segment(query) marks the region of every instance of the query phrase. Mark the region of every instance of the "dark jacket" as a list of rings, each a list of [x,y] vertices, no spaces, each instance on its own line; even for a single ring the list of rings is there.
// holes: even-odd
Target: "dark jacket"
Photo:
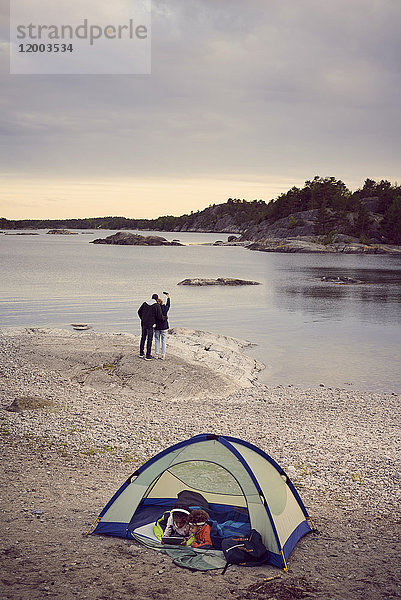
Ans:
[[[138,314],[141,320],[142,326],[147,327],[153,327],[157,321],[161,321],[163,318],[163,314],[160,306],[157,301],[152,299],[151,301],[146,301],[142,304],[138,310]]]
[[[169,325],[167,317],[167,314],[169,310],[170,306],[170,298],[167,298],[166,304],[161,305],[162,317],[162,319],[157,319],[155,329],[160,330],[164,330],[169,329]]]

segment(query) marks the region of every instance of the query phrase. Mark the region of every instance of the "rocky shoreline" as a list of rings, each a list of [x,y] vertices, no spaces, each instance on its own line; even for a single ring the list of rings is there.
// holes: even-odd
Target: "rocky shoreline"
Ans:
[[[260,236],[262,235],[248,236],[240,231],[233,232],[237,235],[228,235],[227,241],[219,240],[215,242],[183,243],[178,239],[168,240],[164,237],[157,235],[150,235],[146,236],[123,230],[104,238],[98,238],[90,241],[90,244],[152,246],[184,246],[189,245],[226,246],[238,246],[255,251],[281,253],[315,253],[346,254],[397,256],[401,256],[401,246],[375,242],[369,243],[362,243],[356,238],[351,238],[345,235],[337,234],[332,239],[324,239],[326,236],[302,235],[289,235],[281,231],[279,235]],[[75,235],[79,232],[62,229],[53,229],[46,233],[56,235]],[[218,232],[206,229],[189,229],[190,233],[230,233],[230,230]],[[6,235],[40,235],[33,231],[11,233],[7,231],[0,231]],[[80,234],[90,234],[95,233],[90,231],[81,231]]]
[[[131,335],[20,328],[0,331],[1,455],[5,473],[1,506],[3,519],[0,554],[5,569],[2,578],[4,599],[75,598],[176,598],[228,598],[248,599],[305,597],[328,600],[398,598],[400,580],[395,564],[399,555],[399,504],[400,500],[399,441],[400,397],[393,394],[372,394],[340,389],[301,390],[290,386],[268,387],[257,382],[257,372],[264,366],[243,354],[250,342],[186,329],[171,330],[166,361],[144,362],[138,355],[138,338]],[[84,531],[127,476],[144,461],[171,444],[205,431],[236,436],[254,443],[271,455],[294,481],[320,535],[312,534],[302,540],[290,558],[289,573],[268,586],[263,579],[278,573],[273,567],[228,570],[223,579],[219,573],[195,574],[176,568],[163,557],[119,539],[81,537]],[[16,411],[4,410],[19,398],[43,399],[46,405],[29,409],[25,403]]]
[[[378,255],[391,256],[389,255],[401,256],[401,246],[374,243],[370,244],[362,243],[355,240],[348,241],[345,236],[337,236],[345,238],[327,243],[324,243],[319,237],[313,236],[298,236],[294,237],[264,238],[257,240],[248,240],[240,236],[229,241],[216,243],[212,245],[225,246],[240,246],[254,251],[286,253],[310,253],[351,254]]]
[[[229,235],[227,241],[220,240],[212,243],[203,243],[199,245],[222,246],[241,246],[252,251],[287,253],[324,253],[337,254],[392,255],[401,256],[401,246],[387,244],[373,243],[369,244],[360,242],[356,239],[351,239],[346,236],[338,235],[331,241],[323,240],[322,236],[305,235],[272,237],[252,238],[247,239],[244,235],[237,236]],[[157,235],[145,236],[131,233],[127,231],[121,231],[108,237],[96,239],[90,242],[94,244],[129,245],[160,246],[186,246],[178,240],[169,241],[165,238]],[[203,233],[198,230],[194,233]],[[197,245],[193,242],[189,245]]]
[[[247,249],[265,252],[296,253],[319,253],[342,254],[387,255],[394,255],[401,256],[401,246],[378,244],[365,244],[358,242],[334,242],[325,244],[314,238],[307,237],[304,238],[266,239],[259,241],[250,243],[246,245]]]

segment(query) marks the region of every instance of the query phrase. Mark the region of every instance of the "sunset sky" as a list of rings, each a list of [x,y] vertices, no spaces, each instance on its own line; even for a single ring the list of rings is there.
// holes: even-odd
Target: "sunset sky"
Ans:
[[[401,0],[196,0],[153,0],[152,5],[152,73],[148,75],[9,75],[8,14],[2,13],[0,50],[1,104],[0,218],[58,218],[118,215],[134,218],[186,213],[233,197],[268,200],[316,175],[340,177],[350,189],[358,189],[367,177],[400,182],[401,130]]]

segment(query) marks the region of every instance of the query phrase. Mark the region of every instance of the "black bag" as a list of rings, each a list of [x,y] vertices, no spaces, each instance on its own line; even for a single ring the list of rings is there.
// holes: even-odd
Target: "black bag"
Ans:
[[[209,510],[209,505],[205,498],[201,494],[197,492],[187,490],[183,490],[178,493],[177,497],[179,502],[188,506],[192,508],[198,507],[207,511]]]
[[[265,564],[269,562],[270,554],[263,542],[260,533],[253,528],[246,537],[232,537],[223,539],[221,545],[227,564],[223,572],[224,573],[230,564],[237,564],[243,566],[255,566]]]

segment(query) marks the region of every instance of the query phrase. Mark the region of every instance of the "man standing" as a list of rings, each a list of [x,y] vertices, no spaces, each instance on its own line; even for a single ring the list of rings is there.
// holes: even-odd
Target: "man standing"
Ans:
[[[142,333],[140,343],[140,356],[145,358],[145,360],[151,360],[152,356],[151,355],[153,335],[153,328],[157,321],[163,320],[163,316],[161,308],[157,301],[158,297],[158,294],[153,294],[151,300],[143,303],[138,310],[138,314],[141,320]],[[146,357],[144,353],[145,341],[147,341]]]

